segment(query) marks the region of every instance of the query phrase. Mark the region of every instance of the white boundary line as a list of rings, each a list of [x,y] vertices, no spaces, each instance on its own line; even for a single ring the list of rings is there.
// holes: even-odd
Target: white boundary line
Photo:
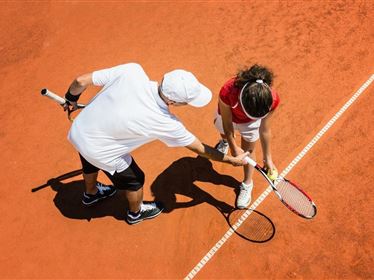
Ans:
[[[184,279],[187,280],[193,279],[198,273],[207,263],[214,255],[233,234],[249,216],[268,195],[272,190],[271,186],[269,186],[250,207],[238,220],[223,236],[211,249],[190,272]],[[345,104],[327,123],[306,146],[282,172],[281,176],[285,177],[292,169],[305,155],[317,142],[326,132],[357,99],[369,86],[373,82],[374,78],[374,73],[356,92]]]

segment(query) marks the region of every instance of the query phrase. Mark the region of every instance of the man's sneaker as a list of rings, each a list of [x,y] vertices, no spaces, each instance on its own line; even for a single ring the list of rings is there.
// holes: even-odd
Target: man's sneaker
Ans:
[[[248,185],[246,185],[246,184],[242,182],[240,186],[240,190],[239,194],[237,198],[236,204],[237,208],[241,209],[245,208],[250,205],[251,199],[251,195],[253,187],[253,181]]]
[[[222,139],[216,144],[215,149],[216,149],[222,153],[226,155],[227,154],[229,149],[229,145],[227,141],[223,139]]]
[[[127,210],[127,215],[126,219],[129,224],[135,224],[140,222],[146,219],[150,219],[160,215],[164,208],[160,202],[144,202],[141,204],[141,208],[138,214],[135,216],[131,214]]]
[[[98,182],[97,181],[96,186],[98,190],[96,194],[92,195],[88,194],[85,192],[84,191],[82,202],[85,205],[91,205],[101,200],[114,195],[116,192],[117,191],[113,186],[107,185]]]

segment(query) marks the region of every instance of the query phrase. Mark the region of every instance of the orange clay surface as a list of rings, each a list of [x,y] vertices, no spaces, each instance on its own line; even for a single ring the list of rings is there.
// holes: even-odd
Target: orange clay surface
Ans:
[[[236,187],[242,178],[242,170],[225,164],[201,160],[184,148],[172,149],[157,141],[142,147],[132,154],[146,174],[145,199],[157,198],[167,202],[167,211],[156,219],[130,227],[123,221],[126,205],[120,193],[96,206],[86,209],[81,203],[83,184],[80,174],[61,181],[49,180],[81,168],[77,154],[66,138],[70,124],[59,107],[39,94],[41,88],[46,87],[62,95],[76,75],[128,62],[139,62],[153,80],[160,80],[165,72],[179,67],[191,71],[214,92],[213,100],[207,107],[199,109],[185,107],[173,110],[191,131],[204,142],[213,146],[219,137],[212,124],[220,86],[240,68],[257,62],[269,66],[276,75],[274,87],[280,92],[281,104],[274,117],[272,151],[277,168],[282,171],[324,125],[373,73],[374,57],[373,47],[374,5],[372,1],[341,1],[153,2],[17,2],[0,2],[1,49],[0,64],[0,121],[1,172],[0,177],[0,278],[137,278],[180,279],[186,276],[229,228],[223,216],[234,206]],[[301,279],[344,279],[373,278],[373,191],[374,137],[373,118],[374,88],[372,84],[287,176],[301,184],[317,203],[319,212],[314,220],[306,221],[290,213],[271,193],[257,209],[272,221],[276,230],[272,239],[263,243],[254,243],[233,235],[197,275],[196,279]],[[268,185],[256,175],[253,199],[257,198]],[[87,102],[98,89],[89,89],[82,97],[82,102]],[[49,186],[30,192],[48,182]],[[257,154],[261,161],[261,150],[258,144]],[[109,182],[102,173],[99,180]]]

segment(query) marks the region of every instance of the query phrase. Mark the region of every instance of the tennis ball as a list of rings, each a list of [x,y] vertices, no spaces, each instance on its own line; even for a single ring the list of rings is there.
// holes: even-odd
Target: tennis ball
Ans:
[[[272,171],[268,170],[267,174],[270,180],[271,179],[273,181],[277,179],[278,177],[278,173],[277,169],[273,169]]]

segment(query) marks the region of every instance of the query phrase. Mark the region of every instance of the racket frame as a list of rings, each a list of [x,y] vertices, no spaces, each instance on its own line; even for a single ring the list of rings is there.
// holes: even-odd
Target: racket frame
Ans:
[[[303,218],[308,219],[312,219],[317,213],[317,208],[311,197],[296,184],[294,182],[287,179],[279,175],[277,179],[273,181],[267,175],[266,169],[262,167],[258,164],[252,159],[246,156],[245,160],[258,171],[261,173],[261,174],[267,181],[272,188],[273,191],[281,202],[290,210],[294,213]],[[274,183],[278,180],[282,180],[289,183],[295,187],[298,190],[309,200],[314,210],[314,215],[312,216],[306,216],[300,213],[294,209],[294,208],[284,201],[276,186],[278,184]]]

